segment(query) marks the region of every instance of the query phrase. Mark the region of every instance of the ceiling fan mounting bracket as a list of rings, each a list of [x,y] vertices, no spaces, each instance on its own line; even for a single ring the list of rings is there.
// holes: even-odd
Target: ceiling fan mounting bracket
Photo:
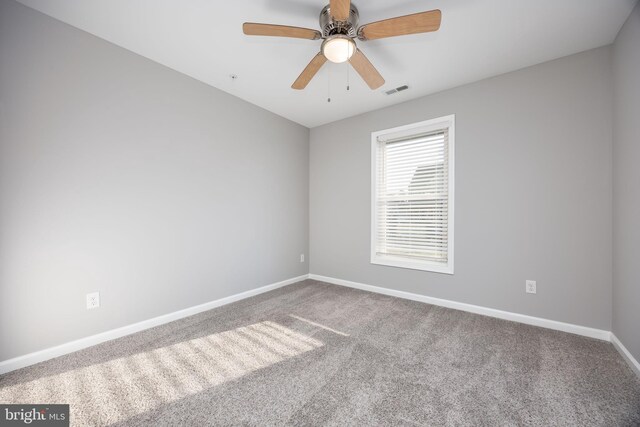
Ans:
[[[326,5],[322,10],[320,14],[319,21],[323,37],[324,38],[337,34],[341,34],[353,38],[357,37],[357,29],[359,18],[359,13],[357,8],[352,2],[350,5],[350,13],[348,19],[344,21],[338,21],[333,19],[330,14],[330,5]]]

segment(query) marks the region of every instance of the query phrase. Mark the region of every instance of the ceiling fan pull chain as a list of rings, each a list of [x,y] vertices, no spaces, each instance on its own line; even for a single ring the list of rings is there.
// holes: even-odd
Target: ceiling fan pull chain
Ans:
[[[331,88],[330,81],[331,80],[330,67],[325,68],[327,69],[328,83],[328,89],[327,93],[328,95],[327,102],[330,103],[331,101],[330,92]]]
[[[347,85],[346,90],[349,91],[350,89],[350,83],[349,79],[350,73],[350,69],[349,71],[350,66],[349,61],[345,61],[346,66],[347,70]],[[348,56],[349,51],[349,46],[346,46],[347,52],[348,57],[349,55]]]

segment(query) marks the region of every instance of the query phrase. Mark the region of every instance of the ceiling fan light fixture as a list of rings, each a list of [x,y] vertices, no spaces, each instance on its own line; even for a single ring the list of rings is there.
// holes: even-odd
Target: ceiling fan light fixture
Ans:
[[[356,50],[356,45],[352,38],[339,34],[328,37],[322,44],[322,53],[328,60],[334,63],[342,63],[347,61],[352,57]]]
[[[414,34],[433,32],[440,28],[442,13],[437,9],[378,21],[359,26],[359,12],[350,0],[329,0],[329,4],[322,9],[319,18],[320,31],[313,29],[280,25],[246,22],[242,25],[244,34],[254,36],[286,37],[313,40],[324,39],[320,51],[311,60],[291,86],[294,90],[303,90],[326,62],[341,63],[348,62],[373,91],[385,84],[384,79],[360,49],[356,47],[355,39],[365,42],[371,40]],[[402,87],[395,90],[400,91]]]

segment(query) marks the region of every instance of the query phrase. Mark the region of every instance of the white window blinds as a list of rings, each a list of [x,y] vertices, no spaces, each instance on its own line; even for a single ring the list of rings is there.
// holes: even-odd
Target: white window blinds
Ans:
[[[452,132],[452,121],[442,121],[435,126],[422,123],[413,128],[378,133],[374,140],[374,188],[372,252],[372,262],[376,263],[441,272],[452,272],[452,251],[450,245],[452,230],[450,219],[450,165],[450,136]]]

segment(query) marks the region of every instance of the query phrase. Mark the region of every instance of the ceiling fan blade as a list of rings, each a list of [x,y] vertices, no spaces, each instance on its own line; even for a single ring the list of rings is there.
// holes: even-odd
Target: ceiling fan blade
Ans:
[[[293,89],[300,90],[304,89],[319,70],[327,60],[325,56],[320,51],[310,62],[295,81],[292,86]]]
[[[370,40],[397,36],[430,32],[436,31],[440,28],[441,18],[441,11],[437,9],[431,11],[423,12],[379,21],[367,24],[359,28],[358,33],[358,37],[362,40]]]
[[[333,19],[337,21],[345,21],[349,18],[350,12],[350,6],[351,0],[330,0],[330,14]]]
[[[377,89],[385,83],[385,80],[362,52],[358,48],[349,61],[350,63],[372,90]]]
[[[245,35],[260,36],[266,36],[285,37],[307,39],[313,40],[320,39],[322,36],[320,32],[316,30],[304,28],[280,25],[253,23],[248,22],[243,24],[243,31]]]

